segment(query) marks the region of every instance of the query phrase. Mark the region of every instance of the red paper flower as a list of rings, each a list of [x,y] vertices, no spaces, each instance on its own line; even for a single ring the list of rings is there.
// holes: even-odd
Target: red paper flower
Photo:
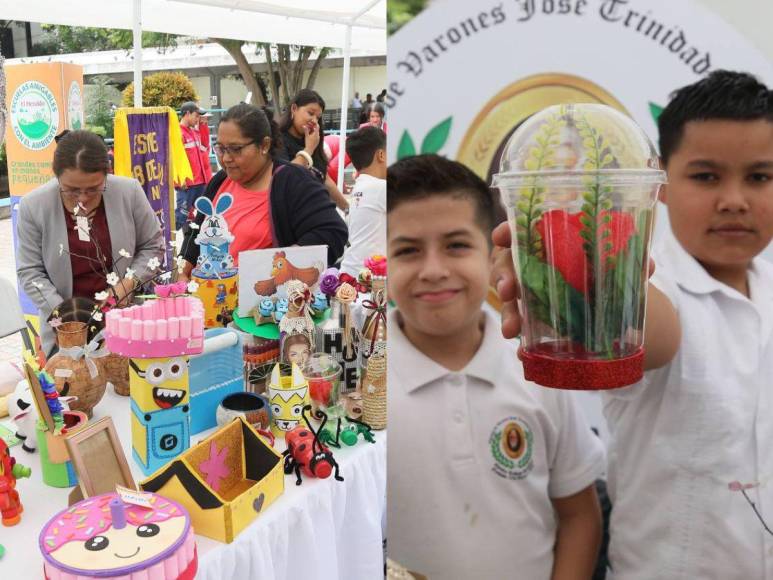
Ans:
[[[373,255],[365,260],[364,264],[366,268],[370,270],[373,275],[378,276],[387,276],[387,260],[385,256],[381,255]]]
[[[544,214],[536,225],[536,229],[542,240],[547,263],[559,271],[568,284],[584,294],[587,294],[587,289],[593,278],[593,274],[583,247],[584,240],[580,234],[583,227],[581,217],[585,213],[570,213],[565,210],[551,210]],[[610,235],[604,238],[599,237],[595,243],[603,246],[611,242],[611,249],[601,252],[602,263],[606,263],[606,258],[615,256],[626,247],[630,238],[635,232],[633,217],[629,214],[613,210],[602,212],[599,221],[599,233],[608,228]],[[603,217],[608,214],[612,217],[606,224]]]
[[[309,385],[309,392],[312,399],[319,404],[327,404],[330,398],[333,386],[331,382],[324,379],[311,379],[308,381]]]

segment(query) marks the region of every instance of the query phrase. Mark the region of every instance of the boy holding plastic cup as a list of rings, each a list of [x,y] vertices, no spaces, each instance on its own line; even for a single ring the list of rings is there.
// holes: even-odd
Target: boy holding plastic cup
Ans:
[[[390,313],[388,369],[390,430],[388,452],[388,549],[389,557],[431,578],[527,578],[531,580],[590,579],[600,540],[601,519],[594,483],[604,470],[604,451],[566,392],[540,388],[525,381],[512,346],[500,336],[498,320],[482,310],[491,266],[492,248],[489,242],[497,202],[488,186],[463,165],[432,154],[399,160],[387,172],[387,239],[390,269],[388,292],[398,308]]]
[[[604,393],[604,406],[611,433],[609,487],[612,504],[610,559],[614,580],[773,577],[773,540],[767,522],[773,512],[773,456],[766,447],[773,438],[773,390],[769,389],[773,368],[773,265],[758,257],[773,237],[773,99],[769,89],[747,74],[720,71],[677,91],[659,118],[660,152],[670,180],[660,197],[668,208],[671,230],[652,252],[658,267],[650,283],[644,340],[646,372],[642,383]],[[520,324],[512,265],[503,251],[495,268],[500,298],[506,302],[502,326],[505,336],[517,335]],[[493,233],[496,245],[509,246],[509,231],[503,224]]]

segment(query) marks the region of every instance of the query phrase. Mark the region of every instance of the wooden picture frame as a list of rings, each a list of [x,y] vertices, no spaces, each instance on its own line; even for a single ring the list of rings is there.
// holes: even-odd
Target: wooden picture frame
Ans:
[[[105,417],[66,437],[65,443],[75,470],[77,472],[80,495],[84,499],[92,496],[115,491],[116,484],[131,489],[137,488],[111,417]]]
[[[49,432],[53,433],[55,429],[55,425],[53,417],[49,408],[38,377],[36,373],[28,363],[24,363],[24,367],[26,378],[28,382],[29,388],[33,396],[33,401],[38,412],[38,416],[45,422]]]

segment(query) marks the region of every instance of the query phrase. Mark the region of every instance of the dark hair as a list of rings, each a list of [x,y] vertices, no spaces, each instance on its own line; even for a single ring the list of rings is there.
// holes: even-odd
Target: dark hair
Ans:
[[[378,150],[386,148],[386,135],[380,128],[372,126],[365,126],[347,136],[346,141],[346,152],[350,157],[353,165],[358,171],[370,165],[373,161],[374,156]]]
[[[271,141],[269,152],[272,156],[281,145],[281,138],[277,124],[273,119],[273,111],[266,107],[259,108],[246,103],[240,103],[228,109],[219,122],[233,122],[238,126],[242,134],[257,144],[261,144],[266,137],[270,137]]]
[[[773,96],[770,90],[753,76],[747,73],[722,70],[717,70],[695,83],[683,87],[673,92],[670,101],[658,118],[659,140],[660,154],[665,165],[680,144],[685,125],[692,121],[721,120],[735,120],[739,121],[762,120],[773,121]]]
[[[381,102],[376,102],[369,107],[369,110],[368,115],[373,112],[377,112],[381,117],[383,121],[385,114],[385,109]]]
[[[402,159],[391,165],[387,171],[387,214],[400,205],[407,202],[425,199],[436,196],[448,196],[471,201],[475,207],[477,223],[491,244],[490,235],[497,222],[498,203],[492,191],[482,179],[463,164],[434,154],[426,154]]]
[[[84,130],[77,130],[61,135],[56,144],[52,166],[53,172],[59,178],[65,170],[75,169],[88,173],[108,173],[110,167],[107,149],[101,137],[91,132]]]
[[[291,109],[293,104],[299,107],[311,104],[318,104],[324,113],[326,106],[324,99],[316,91],[309,89],[302,89],[294,96],[279,124],[281,132],[288,132],[292,124],[292,114]],[[320,141],[312,156],[315,166],[320,165],[327,166],[328,160],[324,150],[324,126],[320,118],[319,128],[320,134]]]

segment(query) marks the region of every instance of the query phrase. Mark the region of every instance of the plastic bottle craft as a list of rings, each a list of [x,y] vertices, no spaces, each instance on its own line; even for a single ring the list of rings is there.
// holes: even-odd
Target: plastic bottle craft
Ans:
[[[25,369],[33,400],[39,418],[36,424],[37,445],[40,452],[41,470],[44,483],[53,487],[70,487],[77,484],[77,477],[64,441],[68,434],[73,434],[85,427],[87,423],[86,414],[80,411],[66,411],[61,403],[52,378],[44,371],[36,374],[27,363]]]
[[[288,304],[287,314],[279,321],[280,341],[280,354],[282,362],[304,365],[315,348],[315,327],[309,311],[311,296],[308,286],[304,283],[297,280],[291,280],[287,282]]]
[[[287,433],[299,425],[301,420],[303,407],[309,403],[309,390],[307,381],[296,363],[291,364],[277,363],[274,367],[268,387],[269,402],[271,407],[271,430],[277,438],[284,438]]]
[[[39,544],[44,560],[44,576],[50,580],[84,580],[90,578],[134,580],[194,580],[198,564],[195,538],[188,513],[180,504],[158,495],[146,492],[148,507],[125,503],[115,492],[88,498],[57,514],[44,526],[40,534]]]
[[[209,198],[199,197],[195,203],[196,209],[206,216],[195,239],[200,248],[200,255],[191,275],[198,285],[195,295],[201,299],[205,309],[205,326],[209,328],[222,325],[223,316],[227,318],[236,306],[238,289],[238,271],[229,252],[229,247],[234,238],[230,232],[224,215],[233,203],[233,196],[227,192],[219,195],[214,208]]]
[[[286,435],[287,448],[284,453],[285,459],[284,471],[287,475],[294,471],[296,475],[296,485],[301,485],[302,481],[301,472],[308,477],[327,478],[333,473],[336,480],[343,482],[344,478],[339,474],[339,467],[333,456],[332,451],[320,441],[318,434],[312,427],[306,413],[311,410],[311,406],[307,405],[302,408],[303,418],[307,426],[297,426]],[[324,427],[328,417],[322,412],[320,430]]]
[[[387,420],[387,401],[386,342],[378,342],[368,360],[362,380],[362,420],[374,429],[379,430],[386,428]]]
[[[593,104],[552,106],[534,115],[517,129],[506,145],[493,185],[499,188],[508,214],[514,245],[513,253],[521,287],[523,330],[519,352],[526,378],[544,386],[579,389],[608,389],[636,383],[643,375],[643,332],[648,260],[654,206],[659,187],[665,182],[665,173],[658,169],[658,157],[646,134],[628,117],[608,106]]]
[[[364,381],[367,371],[368,360],[375,349],[377,344],[381,342],[386,343],[387,337],[386,310],[387,303],[386,282],[386,277],[373,275],[372,282],[371,299],[362,301],[363,306],[368,312],[362,328],[360,342],[360,363],[359,378],[360,390],[363,389]]]
[[[31,477],[31,469],[19,463],[10,455],[10,450],[4,440],[0,438],[0,515],[3,526],[15,526],[21,519],[21,515],[23,508],[18,492],[15,488],[18,479]]]
[[[190,443],[189,389],[188,356],[203,352],[204,308],[197,297],[169,295],[168,288],[156,286],[157,294],[166,296],[139,306],[109,311],[106,316],[105,338],[109,350],[130,358],[130,389],[132,416],[132,439],[133,455],[145,475],[149,475],[188,448]]]

